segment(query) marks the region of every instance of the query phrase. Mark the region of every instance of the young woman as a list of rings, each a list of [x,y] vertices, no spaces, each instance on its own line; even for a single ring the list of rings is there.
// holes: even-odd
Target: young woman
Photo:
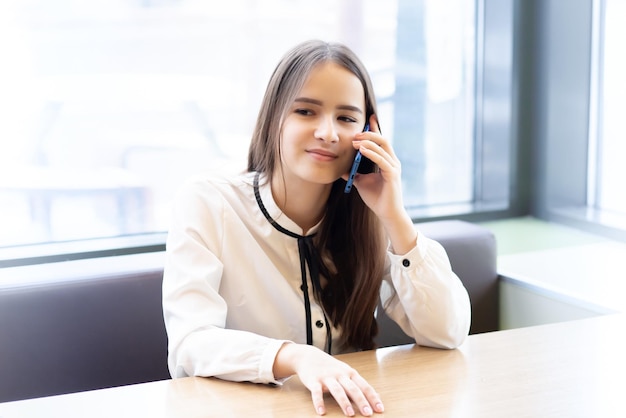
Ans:
[[[167,258],[163,287],[163,309],[169,340],[169,366],[172,376],[213,376],[228,380],[279,384],[294,373],[311,392],[316,413],[325,414],[323,392],[330,392],[347,416],[355,415],[355,408],[365,417],[384,410],[380,396],[356,371],[330,354],[373,348],[377,329],[375,313],[379,298],[385,310],[418,344],[451,349],[462,343],[470,327],[470,306],[467,292],[450,267],[445,250],[437,243],[418,233],[403,206],[400,165],[388,139],[381,135],[376,114],[376,104],[370,78],[360,60],[346,46],[311,40],[295,47],[283,57],[270,79],[250,145],[247,171],[233,178],[197,177],[184,184],[178,196],[167,244]],[[351,192],[343,190],[357,150],[376,165],[370,174],[357,174]]]

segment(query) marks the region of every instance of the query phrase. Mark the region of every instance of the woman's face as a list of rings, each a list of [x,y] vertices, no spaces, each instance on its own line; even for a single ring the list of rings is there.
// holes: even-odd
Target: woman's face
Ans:
[[[289,109],[282,126],[281,139],[282,168],[284,177],[288,182],[290,179],[321,184],[330,184],[349,171],[355,152],[352,142],[356,134],[362,131],[366,122],[365,107],[365,94],[360,80],[352,72],[333,62],[325,62],[313,68],[304,85]]]

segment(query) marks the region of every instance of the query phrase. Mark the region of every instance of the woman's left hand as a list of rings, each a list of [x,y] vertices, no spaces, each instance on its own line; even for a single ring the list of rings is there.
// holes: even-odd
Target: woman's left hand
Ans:
[[[359,133],[354,137],[353,146],[356,150],[360,150],[363,156],[373,161],[379,168],[379,172],[367,174],[356,174],[354,181],[354,186],[365,203],[383,222],[398,215],[400,211],[404,211],[402,196],[401,173],[401,165],[388,140],[379,133],[377,117],[372,115],[369,121],[370,130]],[[347,180],[347,174],[343,178]]]
[[[355,174],[354,185],[363,201],[378,217],[387,231],[395,251],[402,254],[408,252],[415,244],[416,235],[414,231],[412,222],[404,207],[402,195],[401,170],[401,164],[388,140],[379,133],[377,117],[372,115],[369,121],[371,130],[357,134],[353,143],[354,148],[361,151],[363,156],[373,161],[380,168],[377,172],[366,174]],[[347,180],[347,174],[343,178]]]

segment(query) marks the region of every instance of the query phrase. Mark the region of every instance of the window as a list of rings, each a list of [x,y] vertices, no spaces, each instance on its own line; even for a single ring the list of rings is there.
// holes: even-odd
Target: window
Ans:
[[[520,102],[522,118],[520,129],[527,147],[524,163],[530,182],[529,213],[539,218],[564,224],[621,241],[626,240],[626,208],[621,180],[625,173],[622,161],[625,154],[623,119],[620,114],[626,89],[622,76],[625,66],[619,43],[625,39],[622,22],[626,16],[623,2],[611,0],[589,0],[569,3],[566,14],[562,2],[537,2],[526,6],[519,35],[525,39],[527,66],[521,66],[527,100]]]
[[[206,169],[236,171],[244,169],[249,139],[267,79],[281,55],[299,41],[311,38],[344,41],[360,55],[370,71],[378,98],[383,132],[391,138],[402,161],[406,204],[414,209],[471,203],[475,197],[475,144],[476,4],[470,0],[377,1],[373,0],[271,1],[231,0],[217,7],[203,0],[96,0],[88,2],[33,0],[0,4],[0,91],[0,247],[52,242],[126,236],[166,231],[172,195],[184,178]]]
[[[616,220],[626,218],[626,195],[623,181],[626,177],[626,166],[624,162],[626,155],[626,127],[623,116],[624,101],[626,100],[626,59],[622,49],[626,39],[626,29],[623,24],[626,18],[626,3],[622,1],[604,0],[603,4],[597,0],[597,20],[598,26],[594,43],[597,52],[593,57],[597,71],[595,75],[596,87],[592,93],[592,100],[596,100],[596,107],[592,109],[592,119],[596,117],[597,123],[592,125],[591,133],[592,151],[591,156],[597,158],[597,164],[590,164],[589,180],[590,184],[590,205],[603,213],[602,219],[608,223],[616,223],[626,230],[626,222]]]

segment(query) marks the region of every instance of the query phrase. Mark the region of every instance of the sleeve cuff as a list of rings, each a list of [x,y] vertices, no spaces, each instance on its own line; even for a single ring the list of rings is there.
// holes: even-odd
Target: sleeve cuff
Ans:
[[[274,363],[278,352],[285,343],[291,343],[291,341],[285,340],[271,340],[263,352],[260,364],[259,375],[259,381],[277,385],[281,385],[289,378],[275,379],[273,372]]]
[[[428,245],[428,238],[418,231],[418,237],[416,241],[416,245],[408,252],[402,255],[394,254],[390,249],[388,252],[391,263],[405,270],[409,270],[421,264],[424,259]]]

